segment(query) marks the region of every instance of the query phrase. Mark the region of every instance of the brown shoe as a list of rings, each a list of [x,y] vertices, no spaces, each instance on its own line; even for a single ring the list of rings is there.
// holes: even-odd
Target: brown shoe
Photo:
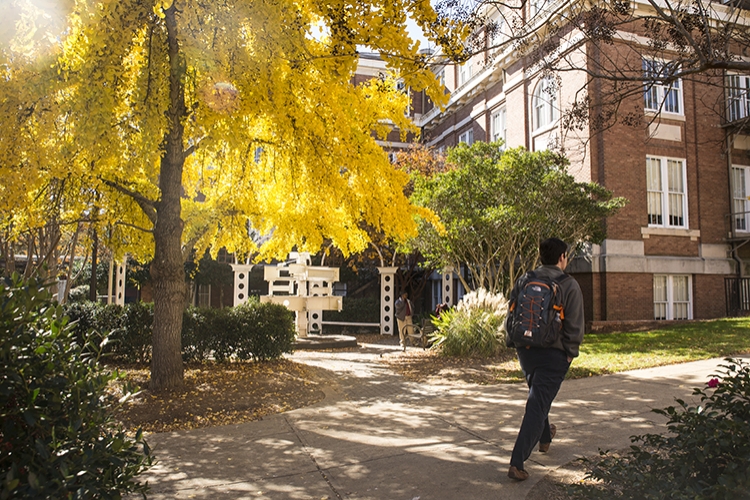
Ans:
[[[551,442],[547,443],[541,443],[540,441],[539,447],[539,451],[545,453],[549,450]],[[554,438],[556,434],[556,427],[554,424],[550,424],[550,433],[551,439],[555,439]]]
[[[523,481],[529,478],[529,474],[525,470],[516,468],[515,466],[511,466],[508,472],[508,477],[515,480],[519,481]]]

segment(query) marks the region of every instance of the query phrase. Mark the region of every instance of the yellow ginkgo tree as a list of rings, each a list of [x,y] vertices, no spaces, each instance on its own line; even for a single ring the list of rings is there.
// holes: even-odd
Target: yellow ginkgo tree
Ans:
[[[411,205],[402,192],[408,176],[392,167],[375,139],[396,126],[405,131],[412,127],[403,113],[408,99],[387,76],[356,87],[352,81],[361,48],[380,53],[391,69],[413,89],[424,90],[439,105],[445,97],[427,62],[406,30],[407,16],[414,20],[433,43],[442,46],[444,54],[461,58],[464,27],[437,16],[427,0],[69,0],[70,10],[55,62],[51,64],[44,98],[55,103],[48,108],[47,125],[36,124],[40,139],[32,147],[44,147],[44,160],[17,159],[38,169],[41,162],[59,165],[54,175],[74,176],[99,194],[97,212],[121,235],[110,243],[150,261],[155,307],[151,377],[152,390],[179,388],[183,379],[180,344],[182,312],[185,302],[184,262],[193,251],[227,249],[242,255],[256,254],[261,259],[284,256],[290,249],[316,252],[328,240],[347,254],[368,246],[366,226],[400,239],[415,234],[414,215],[430,215]],[[249,229],[271,236],[259,249],[248,235]]]

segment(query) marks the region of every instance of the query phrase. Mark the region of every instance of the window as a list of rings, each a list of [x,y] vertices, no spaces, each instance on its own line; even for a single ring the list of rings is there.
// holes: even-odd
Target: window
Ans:
[[[690,276],[686,275],[654,275],[653,282],[654,306],[654,319],[661,320],[675,320],[692,319],[691,282]]]
[[[218,253],[216,260],[216,261],[220,263],[224,263],[233,264],[234,262],[234,254],[228,252],[225,248],[221,248]]]
[[[659,77],[663,76],[666,77],[675,70],[665,62],[643,59],[643,68],[645,79],[651,80],[646,84],[645,93],[645,110],[658,112],[663,111],[668,113],[683,114],[681,80],[676,80],[667,84],[659,82]]]
[[[750,167],[732,167],[732,189],[733,197],[732,201],[733,221],[735,230],[744,232],[749,230],[747,220],[750,209],[750,202],[748,199],[748,181],[750,177],[749,173]]]
[[[439,83],[440,87],[444,88],[446,84],[445,77],[445,69],[441,69],[436,75],[436,77]]]
[[[471,60],[469,60],[459,66],[458,71],[459,75],[458,76],[458,85],[461,86],[463,85],[471,79],[473,75],[472,72],[472,67]]]
[[[653,157],[647,157],[647,164],[648,225],[653,226],[687,228],[687,208],[686,177],[684,160]]]
[[[471,128],[459,135],[458,143],[466,143],[467,145],[471,145],[474,141],[473,133],[473,129]]]
[[[263,148],[261,147],[256,147],[254,153],[254,159],[255,163],[260,163],[263,151]]]
[[[546,128],[554,124],[559,119],[559,112],[557,104],[557,87],[554,81],[550,77],[540,81],[535,90],[532,103],[533,109],[534,130]]]
[[[502,140],[504,144],[503,145],[504,149],[506,145],[506,121],[507,117],[506,110],[504,107],[494,112],[491,116],[491,133],[492,141]]]
[[[532,17],[539,13],[543,8],[546,2],[546,0],[531,0],[530,5],[530,14]]]
[[[197,306],[206,308],[210,306],[210,288],[211,288],[210,284],[199,284],[197,291]]]
[[[736,75],[728,75],[726,88],[727,96],[727,121],[732,122],[750,117],[750,76]]]

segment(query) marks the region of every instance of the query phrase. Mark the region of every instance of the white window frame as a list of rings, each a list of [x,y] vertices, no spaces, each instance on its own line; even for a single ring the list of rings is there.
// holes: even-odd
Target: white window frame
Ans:
[[[491,132],[492,142],[499,140],[503,141],[502,149],[507,148],[507,112],[504,106],[492,113],[491,118]]]
[[[547,130],[553,128],[557,123],[559,119],[558,96],[558,91],[557,84],[553,82],[552,78],[544,78],[538,82],[533,94],[532,105],[533,129],[535,133]]]
[[[436,77],[442,89],[446,87],[445,70],[444,68],[437,72]]]
[[[750,117],[750,75],[731,74],[727,74],[726,81],[727,121],[731,123],[740,120]]]
[[[689,320],[693,319],[693,308],[692,275],[654,274],[653,279],[654,319],[659,320]],[[682,290],[684,296],[678,296]]]
[[[458,143],[466,143],[467,145],[471,145],[474,141],[473,127],[472,127],[460,134],[458,138]]]
[[[529,10],[530,8],[530,17],[533,17],[543,10],[543,8],[546,2],[546,0],[531,0]]]
[[[647,219],[649,227],[679,228],[684,229],[689,229],[688,214],[688,199],[686,169],[686,163],[685,159],[651,156],[647,156],[646,161],[647,207]],[[679,172],[674,169],[669,167],[679,167]],[[658,171],[654,171],[653,167],[658,167]]]
[[[669,84],[652,83],[650,82],[645,84],[644,93],[644,106],[645,110],[657,113],[662,113],[680,116],[684,116],[683,84],[681,78]],[[642,61],[643,72],[645,77],[650,78],[657,77],[667,62],[654,59],[643,58]]]
[[[738,232],[750,232],[750,198],[747,193],[750,193],[750,167],[739,165],[732,165],[732,176],[731,180],[732,196],[732,222],[734,230]]]
[[[458,87],[462,86],[470,80],[473,76],[473,71],[472,62],[470,58],[469,60],[460,65],[458,69]]]

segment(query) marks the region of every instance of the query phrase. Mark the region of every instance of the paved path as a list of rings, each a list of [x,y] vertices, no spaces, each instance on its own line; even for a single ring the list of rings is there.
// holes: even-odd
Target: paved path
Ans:
[[[717,359],[565,382],[552,408],[551,418],[559,432],[547,455],[535,452],[526,464],[531,479],[519,484],[506,477],[510,454],[522,416],[527,391],[523,384],[488,386],[469,385],[437,386],[408,382],[379,363],[381,356],[399,356],[398,347],[369,345],[355,351],[335,352],[299,351],[292,359],[331,370],[332,376],[325,399],[318,404],[244,424],[151,435],[148,439],[160,461],[147,475],[154,499],[246,499],[409,500],[500,499],[519,500],[538,496],[532,488],[540,479],[581,455],[596,455],[599,449],[627,448],[631,435],[664,430],[662,418],[649,410],[674,404],[674,397],[691,398],[692,388],[702,386],[723,360]]]

